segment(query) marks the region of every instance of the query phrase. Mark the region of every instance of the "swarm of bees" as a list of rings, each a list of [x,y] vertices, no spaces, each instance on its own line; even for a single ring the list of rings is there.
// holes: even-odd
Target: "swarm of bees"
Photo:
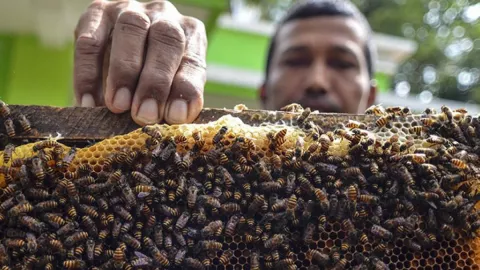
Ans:
[[[476,253],[468,244],[470,238],[478,237],[480,232],[480,212],[474,209],[478,199],[480,118],[469,116],[465,110],[452,110],[444,106],[438,114],[430,109],[400,134],[393,134],[387,139],[375,135],[396,121],[410,121],[411,111],[404,107],[383,108],[375,105],[365,112],[376,117],[373,123],[347,122],[335,130],[327,130],[310,120],[310,110],[296,105],[284,109],[299,115],[292,125],[307,135],[291,148],[284,147],[289,134],[288,129],[258,135],[269,143],[265,146],[242,134],[236,134],[227,126],[219,126],[212,134],[198,129],[188,134],[165,135],[160,126],[146,126],[141,131],[148,136],[141,150],[127,149],[114,153],[103,161],[102,171],[95,171],[89,163],[82,163],[72,170],[77,148],[66,149],[54,139],[39,142],[30,147],[34,155],[19,160],[11,158],[16,146],[8,145],[3,152],[3,166],[0,173],[8,185],[0,191],[0,269],[180,269],[282,269],[396,269],[434,266],[445,269],[474,267]],[[346,155],[331,155],[331,147],[338,142],[349,145]],[[457,246],[461,252],[468,248],[473,254],[459,256]]]

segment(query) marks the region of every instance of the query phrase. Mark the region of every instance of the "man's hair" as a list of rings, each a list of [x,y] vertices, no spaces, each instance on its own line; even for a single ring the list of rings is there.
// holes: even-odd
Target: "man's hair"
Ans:
[[[372,41],[372,31],[370,26],[364,15],[359,11],[357,7],[348,0],[306,0],[304,1],[300,1],[290,8],[287,13],[279,23],[277,27],[276,31],[271,40],[267,56],[266,71],[265,78],[268,79],[268,74],[271,67],[271,62],[275,51],[277,35],[282,27],[287,23],[296,20],[304,19],[323,16],[341,16],[356,19],[367,32],[367,38],[364,50],[364,54],[366,59],[369,76],[372,80],[375,71],[374,66],[376,51],[375,47]]]

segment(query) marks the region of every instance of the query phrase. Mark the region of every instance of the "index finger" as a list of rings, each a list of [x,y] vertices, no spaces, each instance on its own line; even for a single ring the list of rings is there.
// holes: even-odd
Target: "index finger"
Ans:
[[[172,87],[165,110],[165,119],[168,124],[175,124],[188,123],[193,122],[203,108],[204,101],[203,98],[204,87],[206,82],[206,57],[207,41],[205,28],[202,22],[197,19],[190,17],[184,17],[182,24],[186,37],[186,44],[184,54],[181,63],[172,83]]]
[[[103,57],[111,28],[111,24],[108,19],[105,13],[107,2],[100,0],[92,3],[80,19],[75,31],[74,75],[74,86],[77,105],[92,107],[101,105],[103,104],[102,83],[102,77]]]

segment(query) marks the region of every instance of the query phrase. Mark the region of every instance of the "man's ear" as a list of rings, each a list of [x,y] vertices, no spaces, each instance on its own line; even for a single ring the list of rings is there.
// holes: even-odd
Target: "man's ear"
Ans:
[[[259,92],[258,90],[260,100],[262,104],[262,107],[265,108],[267,100],[267,96],[265,83],[261,83],[263,84],[259,87]]]
[[[370,84],[370,88],[368,102],[367,107],[369,107],[373,105],[375,103],[377,91],[377,85],[376,80],[371,80]]]

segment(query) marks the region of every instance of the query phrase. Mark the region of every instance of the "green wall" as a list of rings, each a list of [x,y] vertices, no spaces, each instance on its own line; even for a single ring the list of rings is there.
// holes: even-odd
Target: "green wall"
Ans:
[[[265,36],[230,30],[217,28],[211,35],[209,43],[209,52],[207,56],[207,62],[210,63],[227,64],[235,67],[257,71],[263,71],[266,58],[266,50],[268,46],[269,38]]]
[[[56,49],[50,48],[43,46],[37,38],[31,35],[4,35],[0,37],[0,44],[9,44],[7,49],[0,53],[0,91],[2,100],[8,103],[15,104],[32,104],[43,105],[66,106],[71,104],[73,93],[72,87],[73,53],[73,45],[68,45],[62,48]],[[4,57],[6,52],[8,57]]]

